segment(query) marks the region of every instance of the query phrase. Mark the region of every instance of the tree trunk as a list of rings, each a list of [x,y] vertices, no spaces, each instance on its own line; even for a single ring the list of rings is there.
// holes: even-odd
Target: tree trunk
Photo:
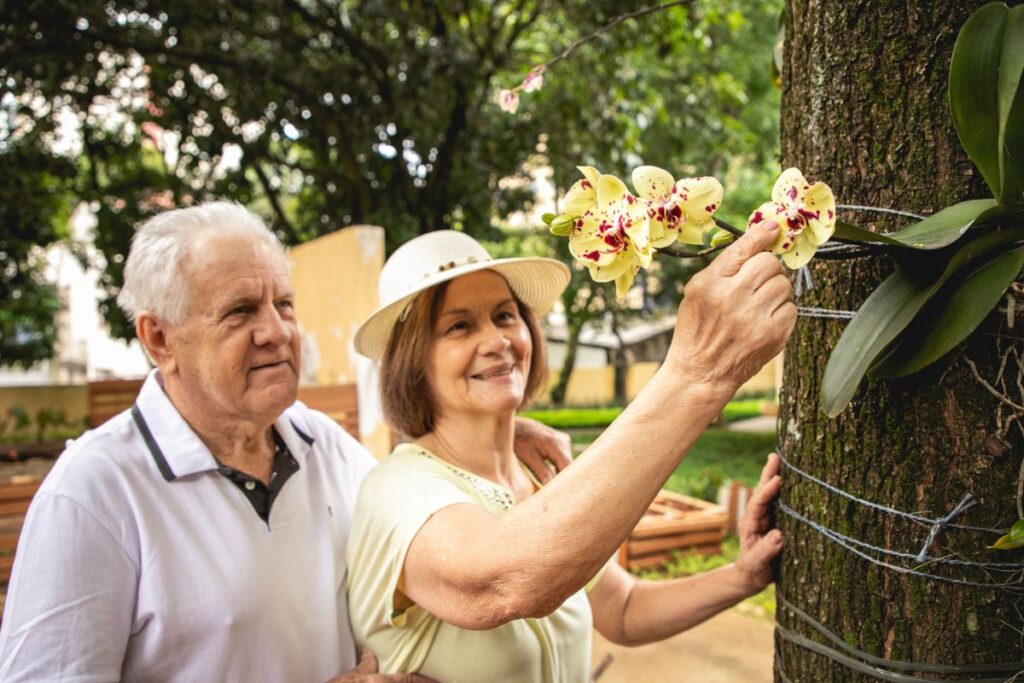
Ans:
[[[787,7],[781,138],[783,167],[798,166],[809,180],[823,180],[831,186],[839,203],[895,208],[926,215],[962,199],[989,196],[958,142],[946,98],[949,62],[958,30],[980,2],[937,0],[929,2],[788,0]],[[821,410],[819,395],[824,366],[846,322],[802,316],[787,349],[779,425],[781,450],[794,466],[864,500],[935,518],[949,513],[969,491],[979,502],[955,520],[959,524],[1005,529],[1017,519],[1018,473],[1024,453],[1024,425],[1011,419],[1018,414],[982,386],[971,369],[1019,405],[1024,401],[1020,384],[1024,314],[1010,328],[1005,310],[991,315],[967,341],[929,369],[897,382],[866,382],[845,412],[830,421]],[[775,677],[779,682],[910,680],[867,674],[814,650],[793,634],[841,651],[788,607],[785,599],[855,648],[874,657],[915,663],[972,665],[1022,661],[1022,595],[907,575],[865,560],[781,508],[777,519],[787,541],[779,569]],[[918,555],[930,528],[847,499],[785,469],[781,503],[813,522],[873,546]],[[890,258],[852,260],[811,264],[814,287],[799,298],[799,305],[853,311],[893,268]],[[929,558],[952,556],[975,562],[1021,562],[1024,551],[1000,552],[985,549],[997,538],[993,534],[947,528],[938,534]],[[885,557],[886,562],[946,577],[987,584],[1008,580],[1007,575],[968,567]],[[953,674],[959,680],[1011,678],[1012,670]],[[840,211],[840,217],[864,226],[880,216]],[[882,667],[910,677],[949,680],[919,671]],[[888,231],[907,222],[874,220],[874,226]]]
[[[575,321],[568,326],[568,332],[565,344],[565,357],[556,382],[553,386],[550,393],[550,399],[553,406],[558,407],[564,406],[569,382],[574,369],[582,326],[581,322]]]

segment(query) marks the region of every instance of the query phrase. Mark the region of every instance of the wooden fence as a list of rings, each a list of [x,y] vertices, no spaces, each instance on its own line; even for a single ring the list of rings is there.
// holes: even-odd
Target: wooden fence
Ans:
[[[40,485],[41,481],[36,479],[24,482],[18,481],[0,484],[0,582],[8,582],[19,537],[25,514],[32,499]]]

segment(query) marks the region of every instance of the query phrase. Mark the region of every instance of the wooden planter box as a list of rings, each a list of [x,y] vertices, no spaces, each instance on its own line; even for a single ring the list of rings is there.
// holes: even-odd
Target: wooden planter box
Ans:
[[[662,490],[619,551],[619,563],[628,569],[639,569],[659,565],[667,562],[675,551],[697,552],[707,554],[719,553],[725,535],[728,518],[728,511],[720,505]]]

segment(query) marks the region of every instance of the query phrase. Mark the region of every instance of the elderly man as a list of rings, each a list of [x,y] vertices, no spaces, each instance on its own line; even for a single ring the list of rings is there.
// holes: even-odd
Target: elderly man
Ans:
[[[140,228],[132,244],[119,303],[135,323],[137,335],[157,368],[147,379],[133,408],[70,444],[44,482],[28,514],[15,562],[0,637],[1,680],[154,681],[322,681],[356,666],[356,652],[347,616],[345,549],[357,488],[377,461],[329,418],[296,402],[300,344],[288,266],[281,246],[256,216],[236,204],[214,203],[160,214]],[[563,435],[528,425],[528,453],[568,462]],[[373,669],[372,659],[364,659],[358,671]],[[416,677],[381,677],[374,680],[412,680]],[[343,680],[359,680],[359,671]]]

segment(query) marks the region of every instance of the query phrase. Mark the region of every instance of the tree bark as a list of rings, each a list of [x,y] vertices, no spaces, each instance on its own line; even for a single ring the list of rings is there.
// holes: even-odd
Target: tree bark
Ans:
[[[946,98],[949,63],[958,30],[980,2],[937,0],[930,2],[788,0],[781,125],[782,167],[800,167],[808,179],[830,184],[839,203],[896,208],[927,215],[962,199],[990,196],[958,142]],[[1017,518],[1018,475],[1024,453],[1024,426],[1012,419],[1016,412],[986,389],[971,370],[1020,405],[1024,398],[1020,385],[1024,315],[1017,314],[1011,329],[1005,311],[991,314],[978,331],[945,358],[916,375],[895,382],[867,382],[841,416],[829,420],[820,407],[820,387],[825,365],[846,322],[802,316],[787,349],[779,425],[781,451],[793,465],[860,498],[901,510],[938,518],[953,510],[968,491],[979,503],[955,520],[958,524],[1007,529]],[[782,510],[777,519],[787,541],[779,567],[775,681],[882,681],[783,637],[783,628],[839,650],[783,604],[783,597],[858,650],[890,660],[938,664],[985,664],[1022,661],[1022,596],[907,575],[864,560]],[[930,529],[848,500],[786,469],[780,502],[814,522],[875,546],[917,555]],[[813,289],[802,294],[799,305],[854,311],[894,267],[890,258],[867,258],[854,261],[812,262]],[[995,535],[947,528],[939,533],[928,557],[953,556],[976,562],[1021,562],[1024,551],[987,551]],[[943,576],[984,583],[1006,580],[1006,574],[887,558],[892,563]],[[840,218],[889,230],[908,223],[841,211]],[[958,680],[1011,678],[1013,670],[985,674],[960,673]],[[950,679],[903,669],[902,674],[930,680]]]

